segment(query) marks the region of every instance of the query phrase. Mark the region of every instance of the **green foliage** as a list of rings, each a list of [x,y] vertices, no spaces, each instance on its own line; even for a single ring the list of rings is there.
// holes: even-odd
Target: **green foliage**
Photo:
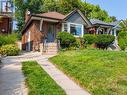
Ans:
[[[13,34],[9,35],[0,35],[0,46],[8,44],[15,44],[15,43],[17,39],[17,34]]]
[[[91,44],[95,43],[97,38],[96,35],[90,34],[86,34],[83,36],[84,42],[84,43],[88,44],[92,45]]]
[[[71,51],[61,52],[60,54],[52,58],[50,58],[50,62],[51,60],[59,69],[63,70],[64,73],[68,75],[73,79],[79,84],[86,89],[93,95],[126,95],[127,93],[127,53],[125,52],[120,51],[114,52],[116,51],[110,51],[94,49],[83,49],[85,50]]]
[[[121,31],[126,31],[127,33],[127,19],[124,20],[120,23]]]
[[[4,45],[1,47],[0,48],[0,53],[1,55],[14,56],[18,55],[20,51],[18,47],[17,46],[13,44],[8,44],[10,45]]]
[[[22,65],[23,65],[22,68],[24,75],[25,73],[26,79],[26,83],[29,89],[28,91],[29,91],[28,95],[66,95],[64,91],[60,88],[52,78],[43,70],[37,62],[33,61],[25,61],[27,62],[23,62]]]
[[[77,48],[81,48],[80,49],[86,48],[86,44],[84,44],[84,39],[81,37],[77,38],[76,37]]]
[[[96,43],[97,47],[101,49],[106,49],[104,48],[108,49],[107,48],[115,39],[116,38],[112,35],[102,34],[101,35],[97,35],[97,38]]]
[[[118,42],[121,49],[121,50],[125,50],[127,46],[127,32],[121,31],[118,35]]]
[[[76,38],[71,34],[67,32],[59,32],[57,36],[57,40],[60,40],[60,44],[62,48],[69,48],[69,47],[74,45],[76,42]]]

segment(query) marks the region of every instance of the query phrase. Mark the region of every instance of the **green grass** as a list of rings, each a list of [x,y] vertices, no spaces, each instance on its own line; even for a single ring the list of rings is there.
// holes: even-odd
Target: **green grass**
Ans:
[[[28,95],[65,95],[65,92],[56,84],[54,80],[50,78],[48,74],[39,66],[41,65],[38,65],[38,63],[34,61],[26,61],[28,62],[23,62],[22,65],[23,65],[22,68],[24,74],[26,78],[26,83],[28,87],[29,93]]]
[[[50,58],[51,63],[52,62],[65,73],[73,79],[83,87],[88,90],[91,94],[96,95],[127,95],[127,53],[125,52],[121,52],[107,51],[92,49],[85,49],[87,50],[70,51],[62,52],[58,55],[54,57]]]

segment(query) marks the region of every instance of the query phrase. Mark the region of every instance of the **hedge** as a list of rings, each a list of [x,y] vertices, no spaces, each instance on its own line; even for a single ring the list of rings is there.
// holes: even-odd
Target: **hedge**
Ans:
[[[84,43],[88,44],[92,44],[96,42],[97,37],[95,35],[91,34],[86,34],[83,36],[84,42]]]
[[[17,34],[12,34],[8,35],[0,35],[0,46],[10,44],[14,44],[16,42],[17,38]]]
[[[97,48],[102,49],[107,49],[107,47],[111,44],[112,44],[115,39],[116,38],[112,35],[102,34],[98,35],[97,36],[96,44]]]
[[[121,31],[118,35],[118,43],[121,49],[121,50],[125,50],[127,46],[127,32],[123,31]]]
[[[59,32],[57,36],[57,40],[60,40],[60,46],[63,48],[68,48],[75,44],[76,42],[76,38],[71,34],[67,32]]]

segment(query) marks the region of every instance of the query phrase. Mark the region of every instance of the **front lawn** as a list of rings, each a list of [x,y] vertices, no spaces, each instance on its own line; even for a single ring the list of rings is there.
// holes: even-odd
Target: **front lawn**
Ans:
[[[29,92],[28,95],[66,95],[64,91],[57,85],[53,79],[51,79],[49,75],[39,66],[37,62],[33,61],[28,61],[26,62],[21,63],[23,64],[23,65],[22,69],[24,74],[25,74],[26,78],[26,83],[28,87]]]
[[[87,89],[88,91],[94,95],[127,95],[127,53],[125,52],[121,52],[107,51],[92,49],[85,49],[87,50],[70,51],[62,52],[58,55],[52,58],[50,58],[51,63],[52,62],[59,68],[83,87]]]

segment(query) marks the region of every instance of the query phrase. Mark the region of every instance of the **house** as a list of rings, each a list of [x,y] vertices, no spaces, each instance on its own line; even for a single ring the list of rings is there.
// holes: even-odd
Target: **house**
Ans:
[[[10,34],[12,31],[12,18],[6,15],[0,14],[0,34]]]
[[[68,32],[72,34],[76,37],[83,37],[84,34],[89,34],[87,33],[96,34],[109,34],[114,26],[110,24],[103,22],[99,20],[89,20],[86,16],[85,17],[81,11],[76,9],[67,15],[65,15],[55,12],[51,12],[39,14],[31,14],[30,16],[29,12],[27,13],[26,14],[25,21],[26,23],[22,31],[22,48],[23,50],[32,51],[41,51],[42,48],[44,51],[47,46],[49,50],[49,48],[51,43],[54,43],[56,38],[57,33],[61,31]],[[40,44],[42,44],[41,46],[40,48]]]
[[[91,32],[90,30],[90,33],[101,34],[111,34],[112,31],[111,31],[114,26],[110,24],[97,19],[90,19],[91,24],[92,22],[93,29],[96,31]]]
[[[10,34],[12,32],[13,20],[13,5],[12,0],[0,0],[0,34]]]

